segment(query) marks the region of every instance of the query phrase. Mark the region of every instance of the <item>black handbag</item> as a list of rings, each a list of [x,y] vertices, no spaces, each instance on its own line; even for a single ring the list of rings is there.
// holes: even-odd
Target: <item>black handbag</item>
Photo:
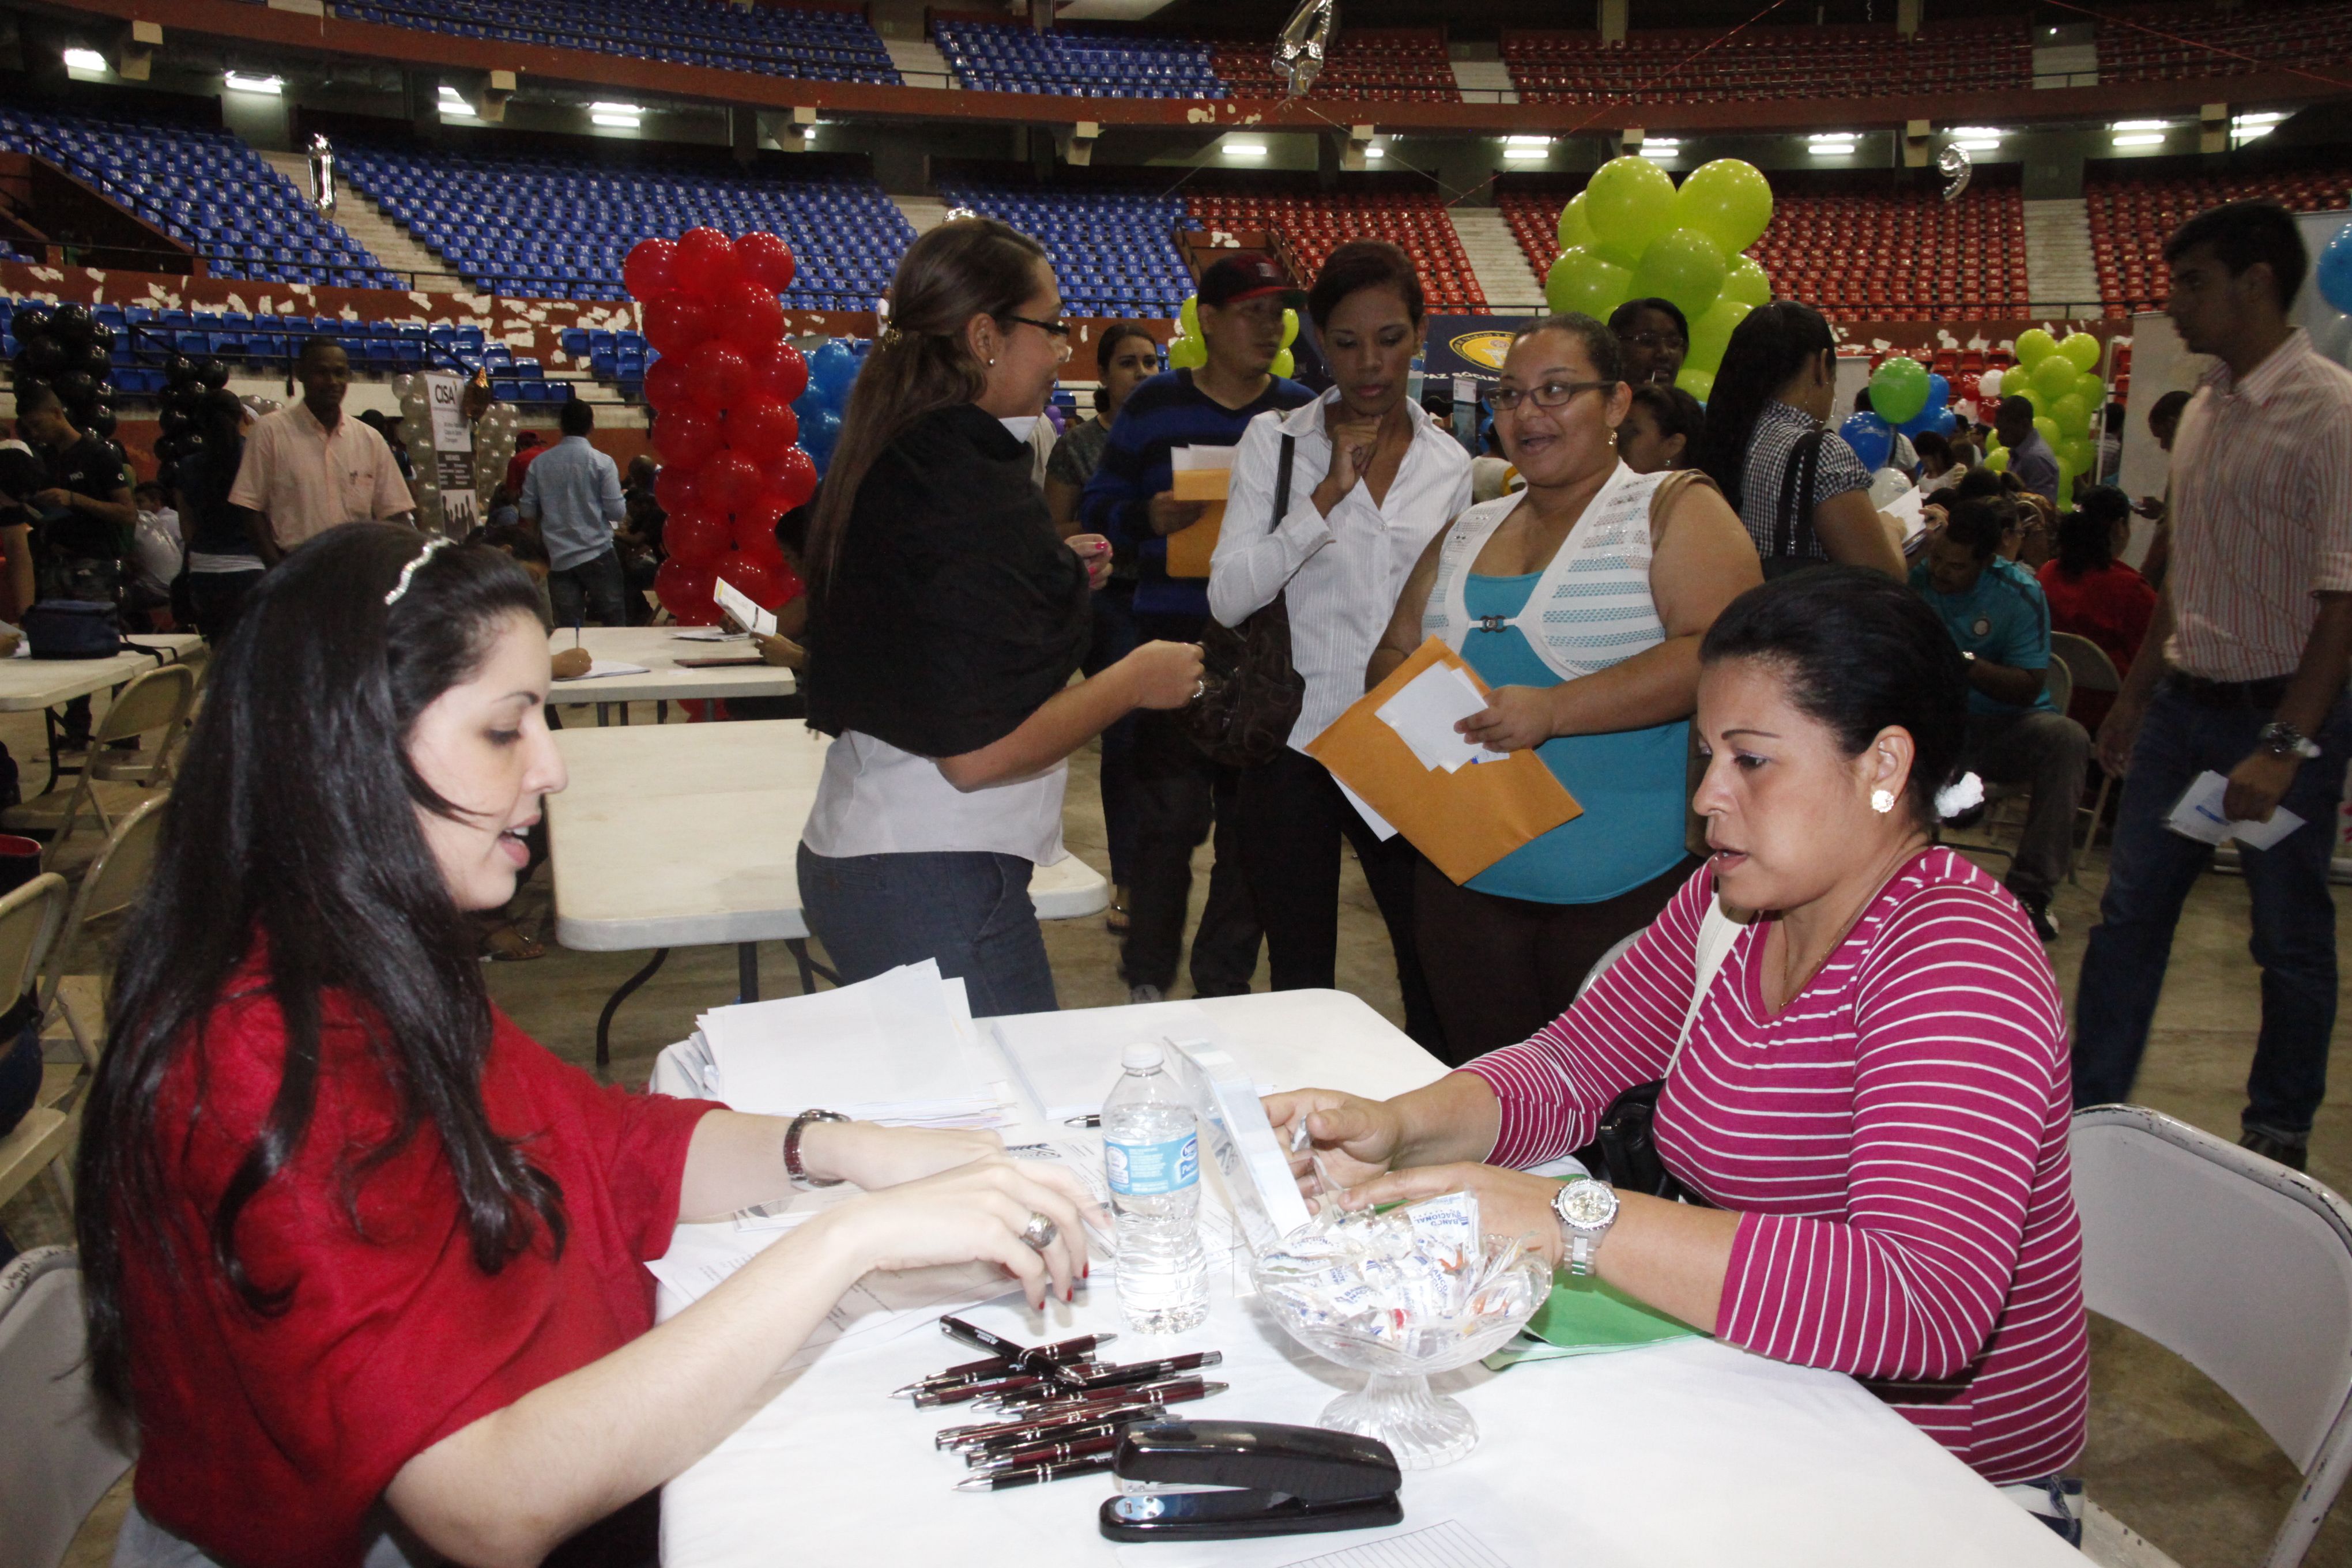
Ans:
[[[110,658],[121,650],[121,625],[116,606],[107,602],[58,599],[40,600],[23,612],[22,628],[29,647],[29,657],[38,659],[75,659]]]
[[[1213,762],[1232,766],[1255,766],[1270,761],[1284,750],[1303,705],[1304,682],[1292,663],[1289,617],[1286,594],[1278,593],[1271,602],[1246,616],[1238,627],[1227,627],[1212,616],[1204,626],[1202,640],[1203,669],[1202,696],[1181,711],[1181,723],[1192,739]],[[1286,433],[1281,438],[1269,533],[1280,526],[1288,507],[1295,457],[1295,438]]]
[[[1762,561],[1763,575],[1768,581],[1827,563],[1813,555],[1814,535],[1811,518],[1817,492],[1820,453],[1826,431],[1817,430],[1800,439],[1790,450],[1784,468],[1770,552]]]

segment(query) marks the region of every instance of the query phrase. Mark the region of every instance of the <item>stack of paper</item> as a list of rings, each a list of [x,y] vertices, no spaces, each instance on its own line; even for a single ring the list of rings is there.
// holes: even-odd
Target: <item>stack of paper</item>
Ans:
[[[1182,446],[1171,448],[1171,493],[1178,500],[1207,503],[1198,521],[1167,537],[1165,569],[1171,577],[1201,579],[1209,576],[1211,558],[1220,537],[1234,447],[1223,446]]]
[[[857,984],[811,994],[718,1008],[698,1018],[698,1047],[685,1064],[707,1090],[740,1110],[785,1116],[817,1106],[867,1121],[944,1127],[999,1127],[1015,1119],[1015,1109],[995,1058],[972,1026],[962,981],[943,979],[934,961],[924,961]]]
[[[1423,767],[1453,772],[1468,763],[1500,760],[1506,753],[1494,752],[1463,735],[1454,725],[1486,710],[1489,700],[1463,668],[1438,662],[1428,667],[1377,709],[1377,716],[1400,735]]]
[[[1097,1112],[1122,1074],[1121,1055],[1125,1046],[1141,1042],[1206,1039],[1221,1046],[1226,1041],[1196,1002],[1165,1002],[1115,1009],[1082,1010],[1025,1016],[1015,1024],[995,1019],[990,1026],[1021,1086],[1045,1121],[1057,1124]]]

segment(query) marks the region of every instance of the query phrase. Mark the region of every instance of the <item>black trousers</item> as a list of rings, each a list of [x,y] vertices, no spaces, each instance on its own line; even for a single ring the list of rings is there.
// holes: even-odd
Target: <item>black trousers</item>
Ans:
[[[1261,926],[1241,869],[1235,836],[1237,774],[1211,762],[1190,739],[1171,711],[1140,710],[1132,715],[1133,744],[1127,759],[1127,802],[1133,813],[1133,847],[1129,865],[1129,928],[1122,948],[1122,975],[1129,984],[1171,988],[1175,981],[1189,903],[1192,854],[1214,826],[1215,848],[1207,900],[1192,942],[1190,973],[1196,995],[1245,994],[1257,965]]]
[[[1274,990],[1334,987],[1341,837],[1353,845],[1391,938],[1409,1036],[1443,1058],[1443,1035],[1417,951],[1412,907],[1416,852],[1401,835],[1382,842],[1347,802],[1327,769],[1308,756],[1286,749],[1271,762],[1242,771],[1238,791],[1240,858],[1265,937]]]

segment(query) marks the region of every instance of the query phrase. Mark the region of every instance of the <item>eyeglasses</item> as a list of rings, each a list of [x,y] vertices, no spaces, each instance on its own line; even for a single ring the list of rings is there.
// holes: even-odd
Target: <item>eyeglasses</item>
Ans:
[[[1496,414],[1508,414],[1527,400],[1538,408],[1554,409],[1564,405],[1578,395],[1589,391],[1606,391],[1618,384],[1614,381],[1586,381],[1582,382],[1548,382],[1526,390],[1497,385],[1485,393],[1486,405]]]
[[[1671,349],[1677,352],[1687,351],[1687,341],[1680,334],[1642,331],[1624,334],[1620,341],[1625,345],[1652,351]]]
[[[1067,321],[1061,320],[1045,321],[1016,314],[1008,314],[1005,319],[1017,323],[1034,326],[1057,339],[1067,341],[1072,330]]]

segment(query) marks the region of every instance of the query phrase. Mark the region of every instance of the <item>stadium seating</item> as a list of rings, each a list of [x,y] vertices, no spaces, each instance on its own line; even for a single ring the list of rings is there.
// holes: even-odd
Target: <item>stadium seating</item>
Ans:
[[[333,7],[341,17],[467,37],[570,48],[661,62],[830,81],[900,83],[883,44],[859,9],[803,7],[762,3],[740,7],[716,0],[372,0]]]
[[[1890,26],[1755,26],[1721,40],[1713,33],[1632,33],[1621,47],[1603,46],[1598,33],[1505,31],[1501,53],[1525,102],[1584,103],[1628,100],[1654,103],[1717,103],[1759,99],[1868,99],[1907,94],[1950,95],[2032,86],[2032,43],[2023,19],[1987,19],[1962,29],[1925,30],[1906,41]]]
[[[2168,278],[2161,253],[2165,240],[2178,226],[2194,214],[2230,200],[2262,198],[2297,211],[2328,211],[2352,206],[2352,168],[2315,153],[2309,167],[2293,171],[2138,177],[2114,164],[2092,163],[2086,178],[2084,197],[2105,313],[2113,318],[2161,308],[2168,290]]]
[[[798,272],[784,298],[787,309],[871,310],[914,233],[905,217],[870,177],[783,182],[749,174],[714,174],[707,164],[614,166],[584,158],[533,157],[500,158],[352,144],[342,148],[344,174],[353,185],[476,287],[524,297],[619,300],[628,297],[620,280],[622,261],[636,240],[707,224],[732,235],[761,230],[781,234],[794,250]]]
[[[1364,101],[1459,102],[1461,95],[1446,55],[1443,35],[1436,29],[1347,29],[1338,35],[1307,96]],[[1274,40],[1219,43],[1213,47],[1216,70],[1237,99],[1278,98],[1287,94],[1287,79],[1273,65]]]
[[[2096,36],[2101,81],[2187,80],[2302,68],[2352,64],[2352,2],[2333,0],[2329,3],[2286,9],[2279,6],[2238,10],[2171,6],[2114,12],[2099,20]]]
[[[1431,310],[1484,310],[1486,300],[1443,201],[1433,191],[1394,195],[1332,194],[1310,190],[1280,193],[1187,190],[1186,202],[1195,227],[1276,231],[1293,250],[1301,268],[1311,276],[1336,246],[1348,238],[1383,238],[1402,247],[1417,265]]]
[[[1185,204],[1175,195],[1131,192],[1065,192],[942,181],[939,195],[949,208],[965,207],[1012,225],[1043,242],[1054,260],[1066,315],[1109,317],[1172,317],[1193,284],[1171,234],[1186,218]]]
[[[1780,194],[1770,229],[1749,252],[1766,270],[1778,296],[1813,304],[1834,321],[1916,321],[2022,314],[2028,306],[2022,205],[2018,188],[1979,184],[1959,203],[1947,205],[1931,193],[1851,195]],[[1570,191],[1505,193],[1497,203],[1540,279],[1559,254],[1556,219]]]
[[[320,217],[289,180],[235,136],[224,131],[54,113],[16,107],[0,107],[0,149],[46,158],[199,253],[212,277],[363,288],[399,288],[405,284],[336,226]]]
[[[1229,96],[1226,86],[1214,73],[1208,47],[1197,41],[1123,34],[1108,35],[1067,25],[1045,33],[1020,24],[999,24],[943,17],[934,20],[934,43],[965,87],[972,89],[1100,98],[1220,99]]]

